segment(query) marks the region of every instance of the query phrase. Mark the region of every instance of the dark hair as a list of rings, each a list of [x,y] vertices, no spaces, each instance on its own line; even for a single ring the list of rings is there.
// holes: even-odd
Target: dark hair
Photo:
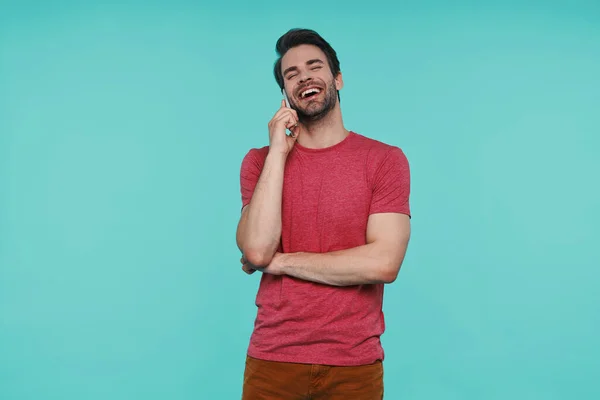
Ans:
[[[276,44],[276,50],[278,57],[274,66],[274,76],[281,90],[284,88],[284,80],[281,68],[281,61],[286,52],[292,48],[304,44],[317,46],[325,53],[329,66],[335,78],[340,71],[340,64],[335,51],[327,41],[321,37],[318,33],[313,30],[307,29],[295,28],[290,30],[280,37]],[[338,100],[339,98],[339,90],[338,92]]]

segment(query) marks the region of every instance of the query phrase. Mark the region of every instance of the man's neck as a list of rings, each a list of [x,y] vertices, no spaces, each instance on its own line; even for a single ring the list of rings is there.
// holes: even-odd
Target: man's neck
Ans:
[[[301,131],[297,141],[302,147],[317,149],[325,148],[333,146],[341,142],[348,136],[349,132],[345,129],[339,108],[334,110],[321,120],[301,124]]]

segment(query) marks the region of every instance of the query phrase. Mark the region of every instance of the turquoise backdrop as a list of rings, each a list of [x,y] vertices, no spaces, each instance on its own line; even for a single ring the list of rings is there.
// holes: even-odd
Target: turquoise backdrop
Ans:
[[[234,234],[240,211],[239,166],[248,149],[267,144],[267,123],[280,104],[280,93],[272,75],[275,40],[292,26],[318,30],[338,51],[345,80],[341,105],[347,128],[403,148],[412,166],[413,237],[399,279],[386,289],[385,380],[387,400],[600,399],[600,258],[598,254],[600,201],[600,2],[505,1],[471,2],[239,2],[125,1],[120,3],[0,1],[0,400],[240,399],[245,353],[255,314],[254,299],[260,275],[247,276],[241,272]]]

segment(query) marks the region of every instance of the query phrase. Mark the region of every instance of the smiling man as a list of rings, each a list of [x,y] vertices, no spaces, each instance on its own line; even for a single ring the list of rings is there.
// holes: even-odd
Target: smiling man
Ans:
[[[410,177],[408,161],[401,149],[345,129],[342,117],[339,92],[344,86],[336,51],[317,33],[304,29],[292,29],[278,39],[276,49],[279,56],[274,68],[275,79],[290,103],[288,108],[284,99],[268,125],[269,146],[251,149],[243,159],[241,169],[242,212],[237,231],[237,243],[242,253],[242,269],[249,274],[259,271],[262,275],[256,299],[258,310],[246,360],[242,399],[383,399],[383,349],[380,341],[385,325],[382,309],[384,286],[395,281],[406,252],[410,235]]]

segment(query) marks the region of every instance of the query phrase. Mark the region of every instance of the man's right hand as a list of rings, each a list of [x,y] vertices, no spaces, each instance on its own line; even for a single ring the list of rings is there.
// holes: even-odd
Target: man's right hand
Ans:
[[[283,99],[280,108],[268,124],[269,129],[270,151],[274,151],[286,155],[291,151],[300,131],[300,125],[298,119],[297,111],[287,107],[285,102]],[[293,133],[288,136],[285,129],[289,129]]]

